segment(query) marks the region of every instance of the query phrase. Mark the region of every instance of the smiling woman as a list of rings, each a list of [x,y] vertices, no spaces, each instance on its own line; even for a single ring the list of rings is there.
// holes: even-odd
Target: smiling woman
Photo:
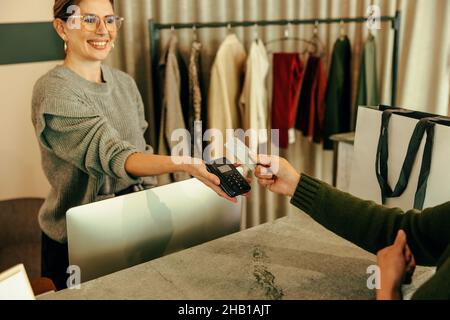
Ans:
[[[51,278],[59,290],[66,286],[68,259],[66,212],[72,207],[152,187],[156,184],[155,176],[168,173],[184,172],[186,177],[194,176],[221,196],[235,202],[222,191],[219,178],[208,172],[204,163],[185,156],[164,156],[154,155],[143,137],[148,125],[144,118],[144,106],[135,82],[129,75],[102,64],[112,49],[123,19],[115,15],[112,0],[83,0],[79,1],[55,0],[53,26],[66,45],[66,55],[63,65],[58,66],[40,78],[34,86],[32,104],[32,119],[40,148],[43,170],[51,186],[51,190],[39,212],[39,221],[42,232],[42,276]]]
[[[54,26],[59,35],[65,43],[65,47],[67,56],[66,60],[73,58],[94,61],[103,61],[107,57],[114,45],[117,35],[123,19],[114,15],[113,5],[115,4],[113,0],[105,1],[86,1],[56,0],[54,7]],[[95,12],[102,12],[101,16],[97,15]]]

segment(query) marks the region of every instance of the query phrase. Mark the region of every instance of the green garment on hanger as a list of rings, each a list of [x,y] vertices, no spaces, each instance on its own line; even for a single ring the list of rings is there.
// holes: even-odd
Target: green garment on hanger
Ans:
[[[365,43],[362,55],[361,62],[360,70],[357,88],[356,106],[355,107],[354,124],[356,124],[357,112],[359,106],[377,106],[380,104],[380,100],[378,92],[377,70],[376,55],[376,46],[375,37],[371,35]]]
[[[333,150],[333,142],[329,139],[333,134],[349,132],[351,128],[351,60],[352,51],[350,42],[347,36],[343,38],[339,38],[336,42],[334,46],[328,80],[325,99],[324,130],[324,150]]]

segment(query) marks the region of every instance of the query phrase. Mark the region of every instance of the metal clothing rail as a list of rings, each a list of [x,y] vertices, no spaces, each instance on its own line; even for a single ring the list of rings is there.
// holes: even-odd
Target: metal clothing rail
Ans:
[[[367,22],[368,17],[357,17],[355,18],[331,18],[327,19],[285,20],[239,21],[218,22],[198,23],[183,23],[165,24],[157,23],[153,20],[149,20],[149,31],[152,54],[153,74],[157,76],[158,52],[158,46],[160,30],[167,29],[189,29],[216,28],[255,27],[292,25],[323,24],[348,23],[363,23]],[[401,12],[397,10],[395,16],[384,16],[380,17],[380,22],[391,22],[391,28],[394,32],[392,74],[391,107],[396,105],[397,84],[398,72],[398,58],[400,34],[401,16]],[[153,81],[154,86],[158,81]],[[158,96],[155,93],[154,97]]]

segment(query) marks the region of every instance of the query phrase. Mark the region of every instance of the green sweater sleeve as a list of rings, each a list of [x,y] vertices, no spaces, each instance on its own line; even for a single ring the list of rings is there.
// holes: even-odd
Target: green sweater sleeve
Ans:
[[[306,175],[302,175],[300,182],[292,199],[291,203],[307,213],[319,223],[340,236],[375,254],[381,249],[393,243],[399,229],[403,229],[407,235],[407,241],[419,265],[435,265],[450,243],[450,202],[436,207],[426,209],[422,212],[411,210],[405,213],[401,209],[384,207],[371,201],[365,201],[352,196]]]
[[[450,300],[450,258],[447,258],[445,262],[437,271],[435,275],[418,289],[415,293],[412,298],[414,300]]]
[[[331,187],[327,184],[303,174],[292,198],[291,203],[308,214],[319,223],[331,231],[372,253],[376,254],[379,250],[393,243],[399,229],[403,229],[407,235],[407,241],[418,265],[439,266],[438,272],[415,293],[414,299],[432,298],[437,299],[450,297],[450,202],[421,211],[411,210],[404,213],[401,209],[384,207],[371,201],[365,201]]]

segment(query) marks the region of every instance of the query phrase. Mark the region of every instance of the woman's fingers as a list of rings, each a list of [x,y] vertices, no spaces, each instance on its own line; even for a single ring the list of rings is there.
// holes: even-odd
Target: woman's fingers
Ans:
[[[204,165],[200,167],[197,167],[197,174],[194,174],[194,178],[195,177],[203,183],[210,188],[220,196],[234,203],[237,203],[237,199],[229,197],[221,188],[220,185],[220,178],[217,176],[213,174],[208,171],[205,165]]]
[[[229,197],[221,188],[214,185],[210,185],[211,189],[217,193],[217,195],[230,201],[234,203],[237,203],[237,199]]]
[[[227,194],[220,190],[216,192],[218,193],[218,195],[224,198],[233,203],[237,203],[238,202],[236,198],[229,197]]]
[[[220,185],[220,178],[217,176],[209,172],[206,168],[206,167],[201,170],[201,173],[205,179],[206,179],[212,183],[217,186]]]
[[[230,197],[217,185],[216,185],[208,180],[202,178],[198,179],[200,180],[214,191],[220,196],[234,203],[237,203],[237,199]]]

